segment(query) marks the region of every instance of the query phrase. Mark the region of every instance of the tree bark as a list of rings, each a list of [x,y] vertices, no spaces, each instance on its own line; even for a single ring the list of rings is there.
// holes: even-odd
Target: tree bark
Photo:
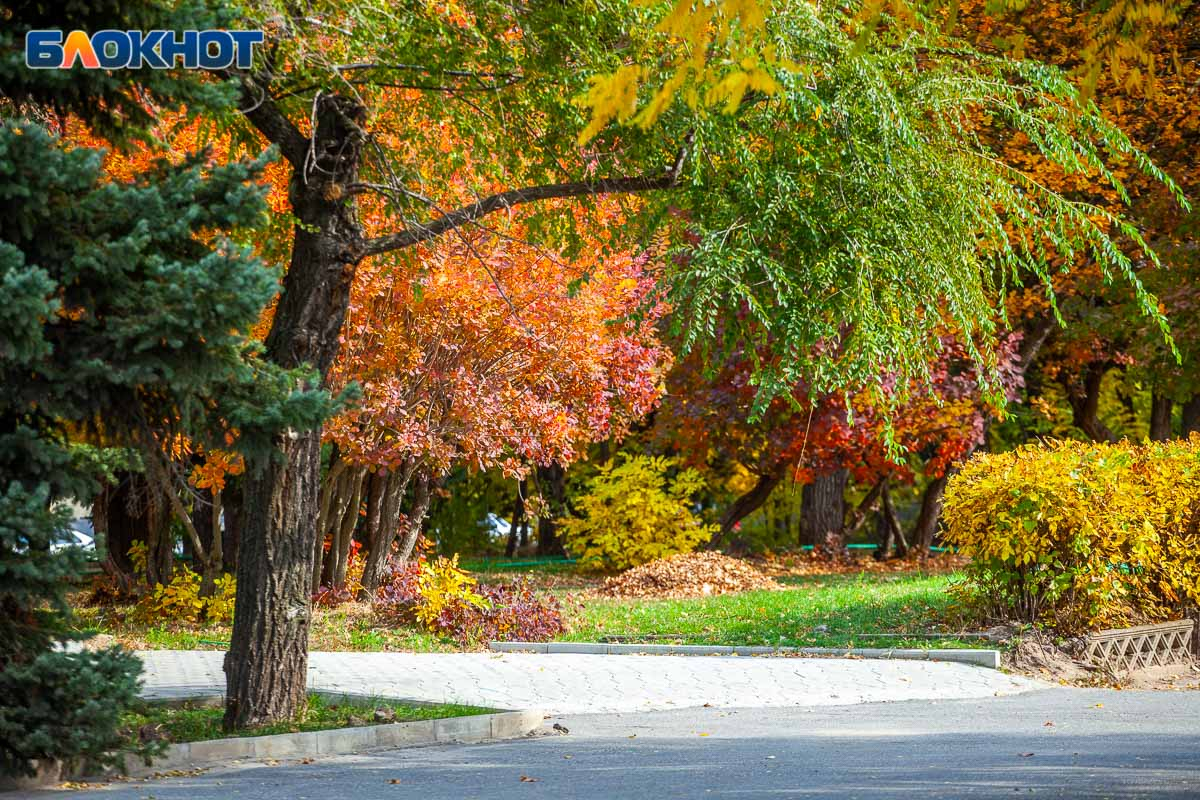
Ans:
[[[907,556],[909,548],[901,525],[895,510],[887,480],[885,478],[881,490],[881,505],[878,519],[877,530],[879,535],[880,547],[876,557],[886,561],[894,545],[897,558],[903,558]]]
[[[1181,407],[1181,433],[1182,437],[1187,438],[1191,432],[1200,432],[1200,393],[1194,395]],[[1200,630],[1200,621],[1197,625],[1198,632]]]
[[[877,505],[887,478],[880,478],[850,515],[844,527],[844,534],[847,538],[857,532],[865,522],[869,514]]]
[[[339,589],[345,586],[347,567],[354,540],[354,533],[359,520],[363,493],[369,479],[365,468],[355,470],[349,502],[343,514],[337,537],[337,547],[329,550],[332,564],[330,586]]]
[[[232,643],[224,663],[227,680],[225,727],[229,729],[260,725],[292,718],[305,702],[307,649],[310,620],[310,595],[313,519],[316,508],[320,462],[320,432],[307,432],[279,442],[286,461],[265,463],[246,475],[244,529],[240,546]]]
[[[544,467],[538,466],[536,472],[536,481],[544,503],[545,512],[538,518],[537,539],[537,552],[539,556],[565,555],[565,550],[558,534],[558,521],[566,512],[566,496],[565,469],[560,465],[556,463]]]
[[[276,458],[248,466],[245,482],[245,511],[238,558],[238,588],[231,645],[224,662],[227,679],[226,729],[234,729],[291,719],[304,706],[313,563],[315,557],[321,461],[320,455],[321,427],[283,434],[278,437]],[[274,106],[267,95],[248,91],[248,118],[280,147],[293,168],[288,197],[296,219],[291,257],[266,343],[266,356],[281,366],[316,368],[323,384],[338,351],[356,265],[362,256],[357,210],[345,189],[357,180],[364,138],[365,109],[356,100],[319,93],[313,103],[313,129],[310,138],[303,135]]]
[[[320,590],[325,562],[325,553],[324,546],[327,538],[330,539],[330,548],[334,546],[332,533],[340,523],[340,516],[344,511],[345,504],[343,499],[349,480],[350,463],[339,458],[335,447],[333,459],[321,485],[319,508],[313,545],[313,558],[311,576],[311,592],[315,593]]]
[[[930,481],[923,492],[920,511],[913,531],[912,544],[921,557],[929,556],[938,528],[945,490],[952,473],[948,470],[943,475]]]
[[[144,476],[136,473],[120,473],[115,485],[106,487],[98,496],[93,514],[98,526],[103,526],[106,542],[105,571],[115,579],[124,594],[132,591],[136,577],[129,552],[135,542],[140,541],[147,546],[147,573],[144,577],[150,586],[163,581],[169,582],[173,557],[173,541],[169,535],[169,515],[165,513],[165,504],[156,496]]]
[[[222,551],[226,569],[236,574],[238,545],[241,528],[242,500],[241,478],[236,478],[231,481],[227,481],[226,488],[222,492],[222,517],[224,521],[222,533]]]
[[[365,600],[373,597],[386,574],[389,561],[400,527],[400,508],[415,467],[414,462],[409,461],[397,472],[385,473],[380,501],[378,520],[368,520],[373,525],[368,528],[369,541],[362,579],[363,589],[359,598]]]
[[[839,551],[844,547],[845,491],[850,471],[844,468],[816,475],[813,481],[803,487],[801,503],[801,544],[812,544],[815,548]]]
[[[1117,441],[1116,436],[1098,417],[1098,406],[1103,377],[1108,368],[1107,363],[1093,362],[1087,366],[1082,386],[1075,385],[1068,381],[1063,383],[1073,415],[1073,424],[1087,435],[1092,441],[1099,442],[1113,443]]]
[[[215,581],[224,572],[222,533],[220,529],[221,493],[202,488],[194,493],[191,515],[191,521],[199,539],[201,547],[200,552],[193,548],[192,561],[194,570],[201,574],[201,583],[198,596],[209,597],[214,596],[216,588]]]
[[[1170,397],[1154,391],[1151,397],[1151,407],[1149,427],[1149,438],[1153,441],[1167,441],[1172,438],[1172,421],[1173,403]]]
[[[754,486],[744,494],[736,498],[724,511],[718,521],[719,529],[707,545],[711,550],[717,548],[732,531],[739,522],[762,506],[786,474],[789,468],[787,464],[779,464],[768,473],[760,475]]]
[[[414,492],[414,502],[407,516],[405,532],[397,554],[398,559],[403,562],[410,558],[420,534],[424,520],[429,508],[431,500],[431,487],[432,481],[427,474],[421,474],[418,478]]]

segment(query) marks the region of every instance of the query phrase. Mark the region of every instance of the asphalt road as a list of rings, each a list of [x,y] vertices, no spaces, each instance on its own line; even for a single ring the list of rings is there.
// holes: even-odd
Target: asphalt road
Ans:
[[[70,796],[100,800],[215,800],[221,798],[308,800],[365,800],[403,798],[438,800],[533,798],[616,800],[623,798],[1011,798],[1200,798],[1200,692],[1143,692],[1055,689],[1008,697],[940,702],[923,701],[831,707],[755,709],[700,708],[657,712],[560,717],[545,722],[565,725],[571,733],[496,744],[433,747],[275,765],[251,764],[190,777],[116,784]]]

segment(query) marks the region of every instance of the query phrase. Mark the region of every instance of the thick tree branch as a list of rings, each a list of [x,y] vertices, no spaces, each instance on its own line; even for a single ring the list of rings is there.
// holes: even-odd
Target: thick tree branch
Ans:
[[[676,186],[678,171],[674,168],[657,176],[632,176],[586,181],[543,185],[511,190],[491,195],[477,202],[461,207],[427,223],[410,226],[405,231],[373,238],[363,242],[359,251],[361,256],[365,257],[410,247],[432,239],[462,225],[470,223],[497,211],[536,201],[605,194],[636,193],[668,189]]]
[[[269,141],[279,147],[282,154],[293,167],[302,168],[308,148],[308,139],[279,109],[264,87],[249,77],[244,77],[242,83],[242,96],[239,110],[263,135]]]

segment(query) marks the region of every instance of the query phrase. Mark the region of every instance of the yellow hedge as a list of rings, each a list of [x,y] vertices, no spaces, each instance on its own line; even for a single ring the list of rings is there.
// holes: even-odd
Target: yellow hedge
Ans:
[[[943,516],[946,540],[973,559],[968,571],[970,593],[992,617],[1045,622],[1066,633],[1176,617],[1187,607],[1200,606],[1200,436],[1193,434],[1190,440],[1136,445],[1127,442],[1111,445],[1058,440],[1029,445],[1008,453],[976,455],[947,486]]]

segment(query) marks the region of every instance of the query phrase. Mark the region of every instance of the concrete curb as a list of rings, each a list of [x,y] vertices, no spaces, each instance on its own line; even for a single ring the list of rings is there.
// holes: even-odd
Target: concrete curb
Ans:
[[[170,745],[165,753],[150,766],[139,763],[128,765],[124,773],[133,778],[171,770],[185,770],[238,760],[301,758],[305,757],[354,754],[374,749],[390,749],[448,743],[468,743],[525,737],[541,726],[545,715],[539,709],[417,721],[390,723],[298,733],[230,738]]]
[[[545,716],[541,710],[525,710],[468,716],[381,724],[307,732],[230,738],[169,745],[164,754],[156,758],[150,767],[139,761],[127,761],[124,769],[114,769],[103,775],[88,771],[65,769],[58,763],[41,766],[35,778],[0,779],[0,792],[46,788],[64,781],[95,779],[102,780],[120,775],[136,778],[163,773],[224,765],[236,761],[267,759],[296,759],[308,757],[355,754],[378,749],[391,749],[451,743],[472,743],[525,737],[541,727]]]
[[[502,642],[494,641],[489,643],[489,649],[496,652],[529,652],[543,654],[629,654],[731,656],[789,655],[956,662],[994,669],[1000,669],[1000,652],[993,649],[953,649],[873,648],[849,649],[812,647],[808,648],[753,646],[730,646],[556,642]]]

